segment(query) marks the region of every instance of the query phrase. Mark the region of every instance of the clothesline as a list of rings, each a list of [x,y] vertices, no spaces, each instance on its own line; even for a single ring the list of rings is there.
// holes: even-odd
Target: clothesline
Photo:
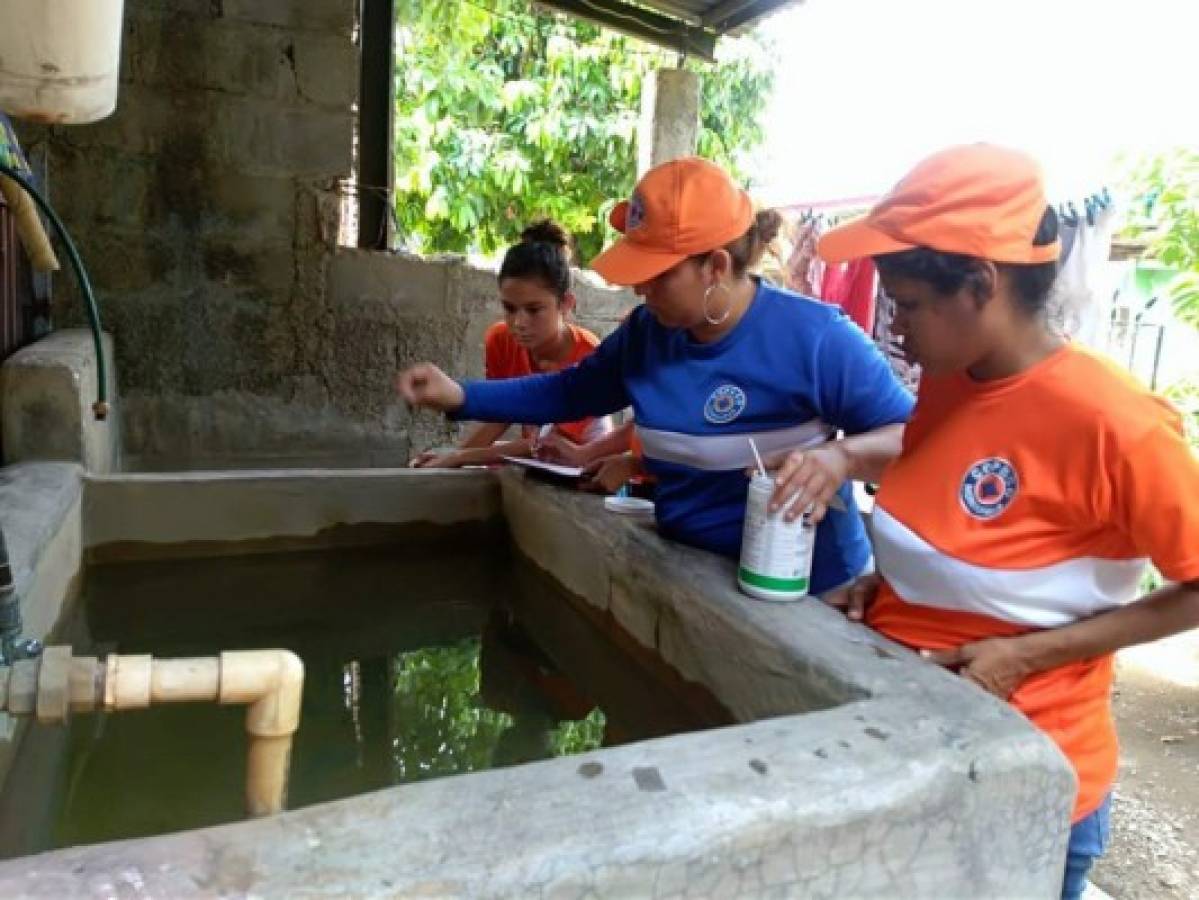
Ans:
[[[892,331],[893,303],[880,287],[872,260],[867,259],[839,265],[826,265],[816,253],[817,240],[838,220],[870,206],[877,198],[870,195],[789,205],[778,209],[789,222],[787,237],[791,246],[780,257],[778,275],[787,287],[801,294],[840,306],[880,347],[898,378],[913,389],[919,378],[919,370],[907,362],[901,346]],[[1050,320],[1058,329],[1094,346],[1099,337],[1097,324],[1102,318],[1102,303],[1097,300],[1098,257],[1106,258],[1113,228],[1114,212],[1111,194],[1106,187],[1080,200],[1072,199],[1057,205],[1062,243],[1061,276],[1049,309]]]
[[[1100,191],[1090,194],[1081,201],[1085,212],[1080,214],[1073,200],[1059,204],[1057,209],[1060,218],[1065,224],[1076,226],[1084,217],[1088,225],[1094,226],[1100,212],[1109,208],[1113,203],[1111,193],[1105,185]]]
[[[865,209],[872,205],[879,199],[879,195],[861,195],[849,197],[788,203],[775,207],[778,212],[788,217],[810,213],[846,210]],[[1109,188],[1105,186],[1081,200],[1087,217],[1093,222],[1095,211],[1106,208],[1112,204],[1112,198]],[[1070,199],[1057,204],[1056,209],[1062,218],[1072,217],[1076,219],[1081,217],[1074,200]]]
[[[862,208],[867,208],[879,199],[879,195],[864,195],[853,197],[787,204],[775,208],[782,214],[801,214],[805,211],[813,212],[835,210]]]

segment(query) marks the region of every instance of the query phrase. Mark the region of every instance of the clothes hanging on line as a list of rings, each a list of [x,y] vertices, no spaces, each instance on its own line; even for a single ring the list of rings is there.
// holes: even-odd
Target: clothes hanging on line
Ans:
[[[1095,349],[1106,350],[1114,289],[1114,271],[1109,263],[1111,243],[1116,226],[1117,211],[1109,192],[1105,189],[1100,193],[1090,196],[1083,201],[1084,213],[1080,213],[1073,202],[1063,205],[1059,211],[1062,253],[1059,259],[1059,273],[1047,308],[1050,324],[1064,335]]]
[[[874,328],[872,336],[887,360],[893,373],[903,386],[915,395],[919,384],[921,373],[919,365],[908,362],[904,354],[902,340],[893,332],[893,324],[895,316],[895,303],[883,288],[880,279],[875,298],[875,315]]]
[[[794,228],[793,249],[785,264],[786,286],[791,290],[809,297],[819,297],[825,266],[816,251],[817,242],[824,230],[821,219],[804,215]]]
[[[872,258],[861,258],[845,264],[828,265],[825,270],[819,297],[827,303],[840,306],[851,319],[868,335],[873,334],[875,321],[876,271]]]
[[[795,292],[840,307],[868,336],[874,333],[876,272],[873,262],[869,259],[858,260],[847,264],[826,265],[816,252],[817,241],[828,228],[835,224],[837,217],[805,209],[792,228],[792,250],[786,261],[783,272],[786,287]]]

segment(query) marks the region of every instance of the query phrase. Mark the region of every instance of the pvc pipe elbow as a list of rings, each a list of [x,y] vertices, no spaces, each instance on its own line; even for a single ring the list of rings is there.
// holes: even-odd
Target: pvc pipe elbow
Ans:
[[[304,675],[303,663],[297,655],[287,650],[224,651],[220,656],[221,666],[219,700],[220,704],[248,704],[246,726],[248,733],[260,737],[277,737],[293,734],[299,725]]]

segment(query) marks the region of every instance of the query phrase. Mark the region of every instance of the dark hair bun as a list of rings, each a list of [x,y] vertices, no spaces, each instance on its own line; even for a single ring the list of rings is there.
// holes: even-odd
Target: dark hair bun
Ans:
[[[571,243],[571,238],[568,232],[559,224],[551,219],[546,218],[535,222],[526,227],[521,233],[520,237],[523,242],[538,243],[548,243],[564,249],[569,247]]]
[[[758,239],[764,244],[768,244],[776,238],[780,231],[783,223],[783,219],[780,213],[774,209],[763,209],[756,213],[754,225]]]
[[[572,238],[562,226],[547,218],[532,223],[521,232],[521,241],[508,249],[501,264],[498,275],[501,282],[506,278],[524,278],[531,277],[539,279],[561,299],[570,288],[572,279],[571,266],[573,253]]]

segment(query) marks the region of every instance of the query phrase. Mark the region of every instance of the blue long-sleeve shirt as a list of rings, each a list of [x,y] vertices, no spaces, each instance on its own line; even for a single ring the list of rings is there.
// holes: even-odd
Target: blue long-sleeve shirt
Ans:
[[[838,430],[853,434],[908,420],[913,402],[873,343],[836,308],[760,282],[751,306],[734,329],[714,343],[697,343],[685,330],[665,328],[641,306],[585,360],[562,372],[514,379],[464,383],[465,402],[455,417],[483,421],[561,422],[608,414],[632,405],[647,470],[657,478],[656,512],[659,531],[665,537],[735,558],[739,557],[748,482],[744,470],[754,464],[748,438],[752,436],[764,455],[824,442]],[[818,527],[812,574],[812,591],[819,594],[858,575],[871,551],[848,484],[839,493],[849,512],[830,511]]]

